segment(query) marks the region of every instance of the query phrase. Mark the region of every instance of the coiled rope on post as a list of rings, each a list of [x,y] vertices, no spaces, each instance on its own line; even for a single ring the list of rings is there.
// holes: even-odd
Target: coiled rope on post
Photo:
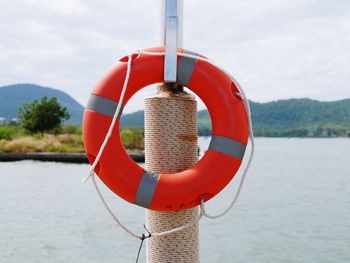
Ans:
[[[243,173],[237,190],[233,197],[233,198],[228,207],[222,212],[216,215],[211,215],[207,213],[205,208],[204,199],[201,197],[200,211],[197,217],[193,221],[178,227],[157,233],[149,233],[148,236],[136,234],[121,222],[106,201],[101,192],[95,179],[95,169],[112,134],[114,127],[119,115],[122,105],[125,93],[129,82],[132,64],[132,55],[139,55],[162,56],[166,53],[162,52],[138,51],[128,55],[127,69],[120,97],[110,125],[107,133],[96,157],[92,165],[89,173],[83,180],[85,183],[91,176],[96,190],[103,204],[116,223],[125,231],[130,235],[134,237],[142,240],[146,238],[166,236],[183,230],[191,227],[197,224],[203,216],[213,220],[221,217],[228,213],[234,206],[240,194],[247,174],[251,165],[255,151],[255,147],[249,102],[247,99],[243,89],[237,81],[228,73],[209,59],[200,56],[178,52],[177,55],[179,56],[191,58],[206,62],[220,69],[230,76],[232,81],[235,83],[238,88],[244,104],[248,120],[249,138],[251,145],[251,149],[248,161]]]

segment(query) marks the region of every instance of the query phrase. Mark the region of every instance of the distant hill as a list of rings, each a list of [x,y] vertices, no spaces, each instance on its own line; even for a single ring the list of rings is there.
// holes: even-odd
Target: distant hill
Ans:
[[[350,99],[328,102],[324,102],[308,99],[289,99],[287,100],[281,100],[264,103],[250,102],[254,131],[256,135],[260,136],[279,137],[328,137],[345,136],[350,137]],[[8,86],[0,87],[0,116],[9,119],[17,117],[18,107],[25,102],[30,102],[35,99],[39,99],[44,96],[51,97],[57,97],[60,104],[68,108],[71,115],[70,123],[81,124],[84,107],[67,94],[59,90],[32,84],[18,84]],[[144,126],[144,111],[138,111],[136,112],[122,115],[121,121],[123,127],[140,127]],[[199,135],[211,135],[211,121],[207,110],[198,111]]]
[[[7,119],[17,118],[18,109],[22,103],[35,101],[34,100],[39,100],[45,96],[49,98],[56,97],[61,105],[67,107],[71,117],[67,123],[81,124],[83,111],[84,110],[83,106],[67,94],[59,90],[47,87],[44,87],[32,84],[15,84],[17,85],[12,85],[0,87],[0,117],[3,117]]]
[[[250,102],[254,131],[257,136],[280,137],[330,137],[343,136],[350,137],[350,99],[328,102],[324,102],[308,99],[290,99],[286,100],[282,100],[265,103]],[[140,127],[144,125],[144,114],[142,110],[129,115],[122,116],[122,126],[127,127],[131,126]],[[206,110],[198,111],[199,135],[211,135],[211,123],[209,115]]]
[[[289,99],[287,100],[282,100],[265,103],[251,103],[252,118],[254,129],[257,135],[272,136],[300,136],[298,137],[312,136],[319,137],[346,136],[350,137],[350,99],[339,100],[339,101],[324,102],[308,99]]]

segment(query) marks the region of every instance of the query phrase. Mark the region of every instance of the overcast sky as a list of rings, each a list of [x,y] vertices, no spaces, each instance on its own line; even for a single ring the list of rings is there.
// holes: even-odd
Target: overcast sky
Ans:
[[[242,85],[250,99],[261,102],[294,97],[306,97],[322,100],[336,100],[350,97],[350,0],[216,0],[185,0],[184,9],[184,47],[205,55],[232,73]],[[97,81],[116,60],[129,52],[158,44],[159,0],[0,0],[0,59],[1,63],[0,86],[17,83],[33,83],[60,89],[70,94],[81,103],[85,104],[92,88]],[[137,96],[127,108],[128,112],[142,108],[143,97],[151,91],[146,90]]]

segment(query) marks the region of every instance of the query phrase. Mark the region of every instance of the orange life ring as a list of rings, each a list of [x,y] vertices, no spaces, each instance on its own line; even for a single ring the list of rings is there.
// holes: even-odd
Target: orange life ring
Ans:
[[[212,137],[210,145],[204,156],[192,167],[184,171],[174,174],[159,174],[148,172],[134,162],[127,154],[121,142],[119,131],[120,124],[118,120],[108,143],[95,170],[100,179],[115,193],[128,202],[154,210],[168,211],[186,209],[199,205],[202,197],[207,201],[220,192],[232,179],[240,167],[248,139],[248,121],[244,103],[238,93],[239,89],[226,73],[207,62],[187,57],[178,56],[177,83],[187,87],[201,98],[209,111],[212,122]],[[83,126],[83,135],[84,143],[89,162],[93,162],[98,153],[112,120],[123,85],[127,68],[127,57],[123,57],[94,88],[84,113]],[[123,104],[125,105],[130,98],[140,89],[149,85],[163,82],[164,56],[152,56],[141,54],[132,56],[132,69]],[[164,48],[153,48],[146,51],[164,51]],[[183,49],[178,52],[188,53]]]

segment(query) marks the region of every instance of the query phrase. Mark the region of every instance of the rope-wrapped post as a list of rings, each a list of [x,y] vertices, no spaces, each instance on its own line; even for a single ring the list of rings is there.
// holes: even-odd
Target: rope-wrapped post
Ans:
[[[162,173],[174,173],[185,170],[197,162],[198,158],[197,106],[194,96],[185,92],[181,88],[163,85],[156,94],[145,99],[145,167],[147,171]],[[199,263],[199,229],[198,224],[187,229],[166,236],[150,238],[146,240],[146,259],[147,263]],[[181,226],[196,219],[198,212],[198,207],[195,208],[173,212],[146,211],[146,228],[152,233],[157,233]]]

